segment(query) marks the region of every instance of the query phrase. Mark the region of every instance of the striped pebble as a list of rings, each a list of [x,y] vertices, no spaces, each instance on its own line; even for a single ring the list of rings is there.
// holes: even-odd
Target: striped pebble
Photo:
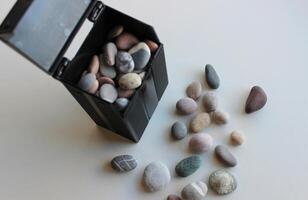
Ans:
[[[189,184],[183,188],[182,193],[182,198],[186,200],[202,200],[204,199],[206,195],[208,190],[207,186],[204,182],[199,181]]]
[[[116,171],[121,172],[126,172],[131,171],[137,167],[137,162],[135,158],[134,160],[134,157],[130,155],[121,155],[112,159],[111,164],[112,168]]]

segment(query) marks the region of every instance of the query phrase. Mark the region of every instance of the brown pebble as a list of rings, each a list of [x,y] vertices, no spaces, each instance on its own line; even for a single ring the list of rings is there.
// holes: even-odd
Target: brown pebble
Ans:
[[[167,200],[182,200],[181,197],[180,197],[176,195],[171,194],[171,196],[170,194],[167,198]]]
[[[216,95],[214,94],[216,93],[209,92],[207,93],[203,96],[203,104],[206,112],[210,113],[211,112],[215,111],[217,109],[218,103],[218,99]]]
[[[150,50],[152,53],[156,51],[158,48],[159,47],[158,44],[151,40],[145,40],[144,42],[147,44],[150,49]]]
[[[107,83],[110,84],[115,85],[115,83],[111,78],[102,76],[97,79],[99,83],[100,86]]]
[[[123,50],[127,50],[129,49],[138,43],[139,41],[135,36],[129,33],[123,32],[125,33],[123,33],[119,36],[117,37],[116,41],[116,45],[119,49]]]
[[[232,144],[238,146],[242,145],[244,143],[245,139],[243,133],[239,131],[233,131],[230,135],[230,139]]]
[[[118,36],[123,32],[124,28],[122,25],[117,25],[119,26],[116,26],[112,29],[111,30],[108,35],[108,38],[109,40],[114,38]]]
[[[230,118],[228,113],[220,110],[217,110],[211,113],[211,115],[212,120],[215,124],[219,125],[223,125],[228,123],[229,122],[229,118]]]
[[[197,114],[191,121],[190,126],[192,132],[197,133],[201,131],[205,128],[209,126],[211,122],[210,115],[207,113],[199,113],[201,114]]]
[[[195,100],[197,100],[201,95],[202,91],[202,87],[200,82],[198,81],[194,81],[196,82],[193,82],[187,87],[186,92],[187,96]]]
[[[95,54],[92,58],[91,62],[88,68],[88,72],[90,73],[97,74],[99,70],[99,65],[100,65],[99,61],[99,57],[96,55]]]
[[[246,102],[245,111],[247,114],[252,113],[259,110],[263,108],[267,102],[267,96],[263,89],[262,88],[258,86],[254,86],[251,90],[251,91],[248,97]]]
[[[119,98],[130,98],[135,92],[135,90],[128,90],[118,89],[118,94]]]

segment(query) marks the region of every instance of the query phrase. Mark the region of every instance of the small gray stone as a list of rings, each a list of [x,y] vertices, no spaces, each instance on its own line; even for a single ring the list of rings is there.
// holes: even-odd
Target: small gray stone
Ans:
[[[189,142],[189,146],[190,150],[194,153],[198,153],[199,154],[204,152],[208,152],[211,148],[213,145],[213,139],[211,135],[204,133],[197,133],[199,134],[194,134],[191,138]]]
[[[121,172],[126,172],[131,171],[137,167],[137,162],[135,158],[134,160],[134,157],[130,155],[121,155],[112,159],[111,164],[112,168],[116,171]]]
[[[112,79],[114,79],[117,75],[115,68],[106,64],[103,57],[103,54],[101,54],[100,57],[100,71],[101,75],[108,77]]]
[[[196,102],[193,99],[188,97],[185,97],[181,99],[176,103],[176,107],[179,113],[184,115],[188,115],[193,113],[197,110],[198,106]]]
[[[218,89],[220,84],[220,79],[216,71],[212,65],[208,64],[205,67],[205,74],[207,83],[210,88],[214,89]]]
[[[92,73],[89,73],[85,75],[81,77],[81,78],[78,84],[79,88],[85,91],[89,91],[92,88],[96,81],[96,75]]]
[[[212,120],[215,124],[220,125],[224,125],[228,123],[229,122],[229,118],[230,118],[228,113],[220,110],[217,110],[211,113]]]
[[[208,189],[206,183],[199,181],[192,183],[185,186],[182,191],[181,194],[182,194],[182,198],[186,200],[204,200],[206,196]]]
[[[207,93],[203,96],[203,104],[206,112],[210,113],[211,112],[215,111],[217,108],[218,104],[218,100],[215,94],[211,92]]]
[[[236,166],[237,164],[237,160],[236,158],[230,151],[227,147],[222,145],[217,145],[215,149],[215,153],[218,159],[227,166],[232,167]]]
[[[189,176],[195,172],[200,168],[201,164],[201,158],[198,156],[191,156],[187,158],[186,158],[181,161],[176,165],[175,170],[178,176],[182,177],[186,177]]]
[[[117,48],[115,44],[111,42],[110,42],[105,45],[104,44],[103,51],[103,55],[102,53],[104,61],[107,65],[111,66],[115,65],[115,58],[117,54]]]
[[[187,87],[186,92],[187,96],[195,100],[197,100],[201,95],[202,91],[202,87],[200,82],[198,81],[194,81],[196,82],[193,82]]]
[[[173,124],[171,129],[171,133],[174,139],[179,140],[180,140],[186,137],[187,135],[187,128],[185,124],[181,122],[178,121]]]
[[[128,105],[129,104],[129,100],[126,98],[118,98],[115,102],[115,106],[117,110],[122,111],[124,111]]]
[[[116,58],[116,66],[117,70],[121,73],[128,73],[133,71],[134,69],[134,62],[132,57],[129,53],[122,51],[121,51],[117,53]]]
[[[237,182],[235,178],[232,174],[225,170],[217,170],[210,175],[209,180],[209,184],[212,190],[214,190],[217,194],[222,195],[226,195],[231,193],[235,191],[237,187]]]
[[[143,42],[141,42],[139,43],[129,50],[129,52],[133,58],[135,64],[135,68],[136,70],[140,70],[144,69],[144,68],[148,63],[151,57],[151,52],[149,47]]]
[[[117,25],[119,26],[116,26],[112,29],[111,30],[108,35],[108,39],[110,40],[118,36],[124,31],[124,27],[121,25]]]
[[[142,81],[139,75],[135,73],[128,73],[120,77],[119,81],[119,85],[121,89],[128,90],[135,89],[139,87],[142,83]]]
[[[267,101],[267,96],[264,90],[259,86],[254,86],[251,90],[251,91],[247,99],[245,108],[245,112],[248,114],[255,112],[261,109],[266,105]]]
[[[116,88],[115,89],[114,85],[110,84],[105,84],[101,86],[99,93],[100,97],[104,100],[110,103],[114,103],[118,96],[118,94]]]
[[[145,185],[151,193],[152,192],[153,192],[161,190],[165,188],[169,183],[171,179],[170,173],[169,170],[166,166],[166,165],[161,162],[152,162],[145,168],[143,177]]]

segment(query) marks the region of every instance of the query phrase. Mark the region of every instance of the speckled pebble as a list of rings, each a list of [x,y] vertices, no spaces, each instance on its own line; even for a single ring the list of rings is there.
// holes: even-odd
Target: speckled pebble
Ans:
[[[117,54],[117,48],[115,44],[111,42],[110,42],[105,45],[104,44],[103,50],[103,54],[101,55],[103,55],[102,59],[104,59],[104,61],[107,65],[111,66],[115,65],[115,58]]]
[[[196,82],[193,82],[187,87],[186,92],[187,96],[195,100],[196,100],[201,96],[202,92],[202,87],[200,82],[198,81],[194,81]]]
[[[117,110],[122,111],[124,111],[128,105],[129,104],[129,100],[126,98],[118,98],[115,102],[115,106]]]
[[[187,128],[185,124],[181,122],[178,121],[176,122],[172,125],[171,132],[173,138],[177,140],[180,140],[186,137],[187,135]]]
[[[128,90],[135,89],[139,87],[142,83],[142,81],[139,75],[135,73],[128,73],[124,75],[119,79],[119,82],[118,82],[121,89]]]
[[[159,162],[153,162],[151,163],[145,168],[143,178],[145,184],[150,192],[153,192],[161,190],[165,188],[169,183],[171,179],[170,173],[168,168],[167,167],[164,163],[157,161]]]
[[[222,145],[217,145],[215,149],[215,153],[218,159],[227,166],[230,167],[235,167],[237,164],[237,160],[236,158],[230,151],[227,147]]]
[[[116,88],[111,84],[105,84],[101,86],[99,93],[100,97],[104,100],[110,103],[114,103],[118,96],[118,94]]]
[[[206,93],[203,97],[203,104],[206,112],[210,113],[211,112],[215,111],[217,108],[218,104],[218,100],[217,96],[213,93],[211,92]]]
[[[193,99],[188,97],[185,97],[181,99],[176,103],[176,107],[179,113],[184,115],[188,115],[193,113],[197,110],[198,106],[196,102]]]
[[[177,196],[178,195],[170,194],[172,195],[168,195],[167,200],[182,200],[181,197]]]
[[[95,54],[92,58],[91,62],[88,68],[88,72],[90,73],[97,74],[99,70],[100,63],[99,62],[99,57],[96,55]]]
[[[118,49],[123,50],[127,50],[131,48],[132,46],[136,45],[139,41],[135,36],[129,33],[125,32],[124,32],[116,38],[116,45]]]
[[[127,172],[131,171],[137,167],[137,161],[133,156],[129,155],[121,155],[112,159],[111,164],[112,168],[116,171],[121,172]]]
[[[175,168],[175,171],[177,175],[181,177],[185,177],[189,176],[195,172],[200,168],[201,164],[201,158],[199,156],[195,156],[195,155],[184,159],[177,164]]]
[[[89,73],[85,75],[81,77],[81,78],[78,84],[79,88],[83,90],[88,92],[93,86],[95,83],[96,85],[96,75],[92,73]]]
[[[212,111],[211,116],[212,120],[215,124],[220,125],[224,125],[228,123],[230,118],[229,114],[226,112],[221,110],[217,110],[213,112]]]
[[[153,41],[151,40],[145,40],[144,42],[147,44],[151,51],[151,52],[155,52],[159,47],[159,45]]]
[[[190,150],[194,153],[198,153],[199,154],[204,152],[208,152],[211,148],[213,145],[213,139],[211,135],[204,133],[199,133],[192,136],[189,142],[189,146]]]
[[[111,30],[108,35],[108,39],[110,40],[117,37],[118,36],[123,32],[124,28],[122,25],[117,25],[119,26],[116,26],[112,29]]]
[[[134,63],[132,56],[128,53],[123,51],[119,51],[116,56],[116,66],[117,70],[121,73],[128,73],[133,71],[135,66]]]
[[[267,96],[264,90],[259,86],[254,86],[251,90],[251,91],[247,99],[245,108],[245,112],[249,114],[257,111],[261,109],[266,105],[267,101]]]
[[[181,194],[183,199],[188,200],[204,200],[206,196],[208,189],[206,183],[199,181],[192,183],[185,186],[182,191]]]
[[[134,61],[135,65],[135,69],[137,70],[141,70],[145,68],[149,61],[151,57],[151,52],[148,46],[144,42],[140,42],[129,50],[129,52],[131,55]]]
[[[203,129],[209,127],[211,123],[211,119],[209,114],[207,113],[201,113],[197,114],[191,121],[190,124],[190,128],[192,132],[197,133],[203,130]]]
[[[212,173],[209,178],[209,185],[213,191],[214,191],[219,195],[226,195],[231,193],[235,191],[237,187],[237,182],[234,176],[229,172],[225,170],[221,169],[222,170],[218,170]]]
[[[243,144],[245,140],[244,134],[242,132],[238,131],[233,131],[230,135],[230,139],[232,144],[238,146],[239,146]]]
[[[216,71],[212,65],[208,64],[205,67],[205,73],[206,81],[209,87],[213,89],[218,89],[220,84],[220,79]]]

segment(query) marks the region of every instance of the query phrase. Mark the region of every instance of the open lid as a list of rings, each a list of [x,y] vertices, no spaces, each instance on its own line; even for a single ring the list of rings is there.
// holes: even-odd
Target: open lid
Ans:
[[[65,52],[84,21],[89,15],[97,1],[95,0],[18,0],[0,27],[0,38],[10,46],[35,64],[40,68],[49,74],[53,74],[56,70]]]

